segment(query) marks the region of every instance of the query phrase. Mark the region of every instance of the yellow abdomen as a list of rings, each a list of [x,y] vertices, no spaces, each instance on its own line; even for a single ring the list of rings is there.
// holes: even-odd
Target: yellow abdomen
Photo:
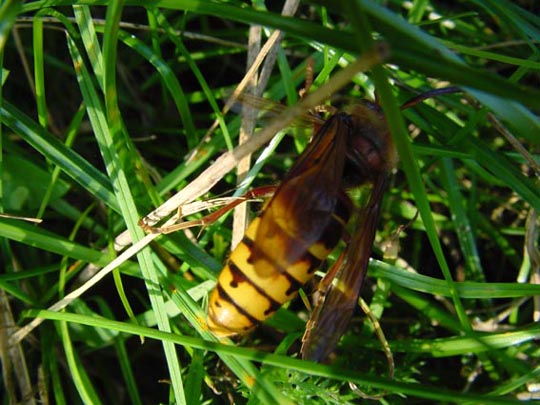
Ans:
[[[250,224],[243,239],[233,251],[220,274],[215,288],[210,298],[207,323],[211,331],[218,337],[222,337],[246,333],[271,316],[280,306],[294,297],[300,287],[312,278],[317,267],[326,258],[337,243],[343,231],[344,219],[333,215],[327,230],[333,235],[323,234],[318,242],[307,247],[297,236],[290,235],[282,224],[273,223],[273,228],[271,248],[263,251],[254,245],[261,218],[257,217]],[[293,262],[288,262],[286,258],[297,257]],[[294,255],[287,254],[294,250]]]

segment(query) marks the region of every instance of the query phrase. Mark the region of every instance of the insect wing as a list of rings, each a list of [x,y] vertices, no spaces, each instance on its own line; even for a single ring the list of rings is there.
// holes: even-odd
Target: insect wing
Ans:
[[[356,306],[359,293],[366,273],[374,239],[382,200],[388,178],[383,172],[374,182],[368,204],[360,211],[357,230],[347,248],[342,266],[337,280],[326,293],[323,292],[321,298],[317,304],[308,323],[303,339],[302,352],[303,358],[315,361],[323,361],[332,353],[348,325]]]
[[[264,277],[287,273],[302,284],[313,276],[305,271],[307,263],[309,273],[328,255],[328,251],[319,247],[318,241],[325,235],[333,214],[341,188],[347,137],[349,127],[343,116],[339,114],[330,118],[327,122],[316,134],[278,188],[262,214],[250,258],[258,274]],[[302,270],[297,274],[291,274],[291,270],[297,263]],[[333,245],[328,241],[323,240],[324,244],[334,247],[341,235],[335,235],[336,240]]]

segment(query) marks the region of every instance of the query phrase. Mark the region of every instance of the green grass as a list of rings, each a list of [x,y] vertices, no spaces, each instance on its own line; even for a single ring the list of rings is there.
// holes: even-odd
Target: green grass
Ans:
[[[532,394],[539,377],[538,276],[540,269],[536,212],[540,210],[539,166],[540,112],[540,22],[538,5],[523,8],[508,1],[442,2],[389,2],[316,0],[303,2],[295,17],[280,17],[278,8],[268,12],[262,2],[176,0],[153,2],[6,1],[0,7],[1,92],[0,97],[0,213],[44,219],[39,225],[0,216],[0,289],[3,380],[2,401],[72,403],[361,403],[355,386],[385,403],[513,403]],[[285,32],[263,96],[287,104],[295,104],[304,81],[306,61],[311,58],[315,66],[314,91],[356,60],[364,61],[375,40],[385,41],[390,53],[385,63],[357,75],[338,93],[337,105],[378,95],[401,158],[386,196],[363,296],[381,325],[395,359],[395,378],[387,378],[387,360],[368,320],[358,311],[329,366],[299,360],[298,351],[307,311],[298,299],[248,337],[220,343],[206,330],[204,320],[208,294],[229,251],[233,225],[229,215],[206,229],[146,236],[136,222],[162,204],[156,215],[171,215],[178,204],[232,195],[237,188],[234,162],[221,156],[236,145],[241,119],[237,111],[222,115],[219,109],[244,74],[249,24],[263,25],[263,42],[277,27]],[[289,135],[253,156],[265,155],[264,164],[255,165],[250,177],[253,186],[276,184],[306,143],[305,130],[292,128]],[[399,105],[416,94],[445,85],[461,86],[465,92],[441,96],[400,112]],[[130,240],[142,241],[123,254],[116,242],[130,247]],[[212,136],[204,137],[216,118],[219,124]],[[84,285],[93,273],[102,281]],[[397,254],[382,252],[389,245]],[[257,123],[268,128],[268,118]]]

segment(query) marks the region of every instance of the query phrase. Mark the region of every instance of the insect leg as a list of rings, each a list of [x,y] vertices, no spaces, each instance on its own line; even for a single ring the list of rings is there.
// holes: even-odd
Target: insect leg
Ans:
[[[275,185],[271,186],[262,186],[249,191],[242,196],[235,199],[231,202],[222,207],[216,211],[198,219],[186,221],[162,227],[154,227],[147,224],[143,218],[139,220],[138,224],[148,233],[161,233],[166,234],[197,226],[206,227],[212,224],[225,214],[240,204],[247,201],[264,197],[270,195],[275,191],[276,187]],[[179,207],[177,217],[182,218],[182,207]]]

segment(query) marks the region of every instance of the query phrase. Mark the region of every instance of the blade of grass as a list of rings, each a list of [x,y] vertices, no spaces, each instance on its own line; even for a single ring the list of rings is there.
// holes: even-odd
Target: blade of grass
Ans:
[[[119,152],[116,148],[115,141],[121,140],[121,135],[125,130],[122,124],[116,96],[116,50],[118,34],[118,25],[123,3],[117,2],[108,7],[104,37],[104,83],[106,109],[102,106],[93,86],[91,78],[87,70],[74,42],[68,36],[68,43],[75,67],[82,94],[89,108],[89,116],[108,172],[110,176],[123,217],[134,241],[138,241],[144,236],[142,231],[137,224],[138,218],[136,206],[132,197],[129,184],[126,177]],[[149,251],[143,250],[137,257],[141,266],[141,270],[145,279],[152,307],[156,312],[159,328],[166,331],[170,331],[170,325],[164,309],[164,302],[158,287],[158,280],[150,258]],[[176,402],[185,403],[180,367],[173,345],[164,342],[164,349],[170,374],[171,382],[175,394]]]
[[[48,122],[48,115],[46,97],[44,73],[43,30],[43,21],[39,18],[35,18],[33,25],[33,39],[34,71],[35,92],[38,114],[38,122],[43,128],[47,128]]]
[[[446,281],[407,271],[380,261],[371,260],[369,270],[369,275],[376,278],[385,278],[402,287],[412,290],[424,293],[448,297],[452,297],[452,291]],[[454,282],[453,285],[459,296],[464,299],[481,299],[486,300],[492,298],[508,298],[531,297],[540,293],[540,285],[517,283],[498,283],[468,282]]]
[[[134,375],[129,353],[125,343],[126,343],[126,339],[121,334],[115,334],[112,340],[114,341],[114,347],[118,357],[118,362],[122,371],[123,378],[126,383],[126,390],[128,393],[131,403],[135,405],[142,405],[141,397],[137,386],[137,382]],[[115,318],[114,314],[106,302],[100,300],[99,302],[101,311],[107,318],[111,319]],[[111,339],[104,339],[104,344],[108,344]]]
[[[445,184],[445,188],[448,194],[448,202],[452,215],[452,220],[454,223],[454,227],[467,267],[467,278],[476,281],[485,281],[484,271],[483,271],[475,240],[471,231],[471,225],[466,214],[466,205],[455,175],[455,167],[450,159],[444,158],[441,163],[442,178]]]
[[[165,340],[182,345],[187,345],[203,350],[211,350],[219,353],[233,355],[237,358],[242,358],[322,377],[330,378],[353,382],[362,385],[367,385],[384,390],[389,390],[421,398],[454,402],[467,402],[484,404],[488,400],[490,404],[514,404],[515,400],[511,398],[491,397],[446,390],[440,387],[430,387],[423,384],[396,382],[383,377],[341,369],[330,366],[308,362],[284,356],[261,352],[253,349],[241,348],[195,338],[173,334],[127,323],[120,322],[94,316],[88,316],[64,312],[53,312],[45,310],[32,310],[27,312],[26,316],[90,325],[154,339]],[[502,347],[510,347],[519,343],[534,340],[540,332],[539,325],[526,330],[509,333],[494,334],[483,337],[482,342]],[[484,351],[486,346],[469,338],[461,338],[457,340],[465,354],[471,349]],[[440,339],[425,347],[442,355],[445,349],[454,351],[450,343],[446,345]],[[446,339],[449,343],[454,339]]]
[[[94,195],[105,204],[115,211],[119,210],[109,181],[104,175],[91,164],[74,151],[63,144],[51,134],[45,130],[12,105],[4,100],[3,107],[0,111],[0,118],[4,124],[16,133],[46,158],[54,164],[61,168],[62,171],[72,178],[92,195]]]
[[[417,161],[414,157],[409,139],[402,116],[399,111],[398,105],[393,95],[388,81],[382,68],[374,67],[372,70],[373,78],[383,110],[387,119],[389,129],[395,143],[406,176],[425,227],[426,233],[445,279],[448,284],[458,317],[465,331],[470,331],[471,327],[458,293],[455,287],[451,273],[442,249],[426,192]],[[358,3],[355,8],[351,5],[349,12],[357,18],[357,27],[363,27],[368,33],[370,25],[362,9],[358,8]],[[359,46],[367,50],[373,40],[367,35],[359,31],[358,36]]]
[[[74,349],[69,332],[67,322],[60,322],[60,326],[61,336],[68,365],[75,389],[76,389],[83,403],[92,404],[101,404],[98,394],[93,386],[89,377],[85,370],[85,368]]]
[[[113,170],[109,173],[116,177],[113,181],[119,191],[118,198],[122,212],[133,241],[137,241],[143,238],[144,234],[138,225],[139,218],[136,207],[127,178],[123,172],[130,162],[120,160],[121,156],[115,148],[117,142],[121,140],[126,132],[122,121],[118,103],[116,85],[116,66],[119,24],[122,12],[123,2],[119,2],[106,10],[107,14],[104,38],[104,55],[105,67],[104,72],[106,117],[111,130],[103,133],[103,140],[101,149],[106,163]],[[145,281],[152,307],[156,313],[159,330],[170,331],[171,327],[166,313],[164,300],[157,286],[158,278],[148,249],[144,249],[137,256]],[[164,350],[176,403],[186,403],[182,375],[179,360],[173,345],[167,342],[163,342]]]
[[[104,265],[110,262],[112,256],[70,241],[62,236],[24,222],[14,219],[0,218],[0,235],[5,238],[16,241],[50,252],[95,264]]]
[[[497,95],[522,102],[534,108],[540,108],[540,92],[508,82],[495,75],[483,70],[471,68],[462,62],[451,52],[434,39],[396,15],[376,3],[364,0],[355,0],[376,22],[378,29],[392,45],[392,62],[429,75],[446,79],[458,84],[484,90],[494,91]],[[329,29],[311,22],[247,8],[241,8],[225,3],[203,2],[196,0],[163,0],[154,4],[157,6],[177,10],[191,11],[220,17],[250,24],[255,23],[282,30],[292,35],[328,44],[354,53],[358,51],[354,35],[346,31]],[[349,0],[330,3],[326,0],[311,1],[315,3],[322,3],[330,9],[346,15]],[[24,11],[32,11],[35,7],[34,2],[24,6]],[[534,126],[540,129],[540,123]],[[432,56],[437,55],[438,59]]]
[[[21,10],[22,2],[15,0],[7,0],[2,3],[0,9],[0,54],[3,55],[4,48],[5,46],[11,30]],[[4,84],[1,80],[0,83]]]

